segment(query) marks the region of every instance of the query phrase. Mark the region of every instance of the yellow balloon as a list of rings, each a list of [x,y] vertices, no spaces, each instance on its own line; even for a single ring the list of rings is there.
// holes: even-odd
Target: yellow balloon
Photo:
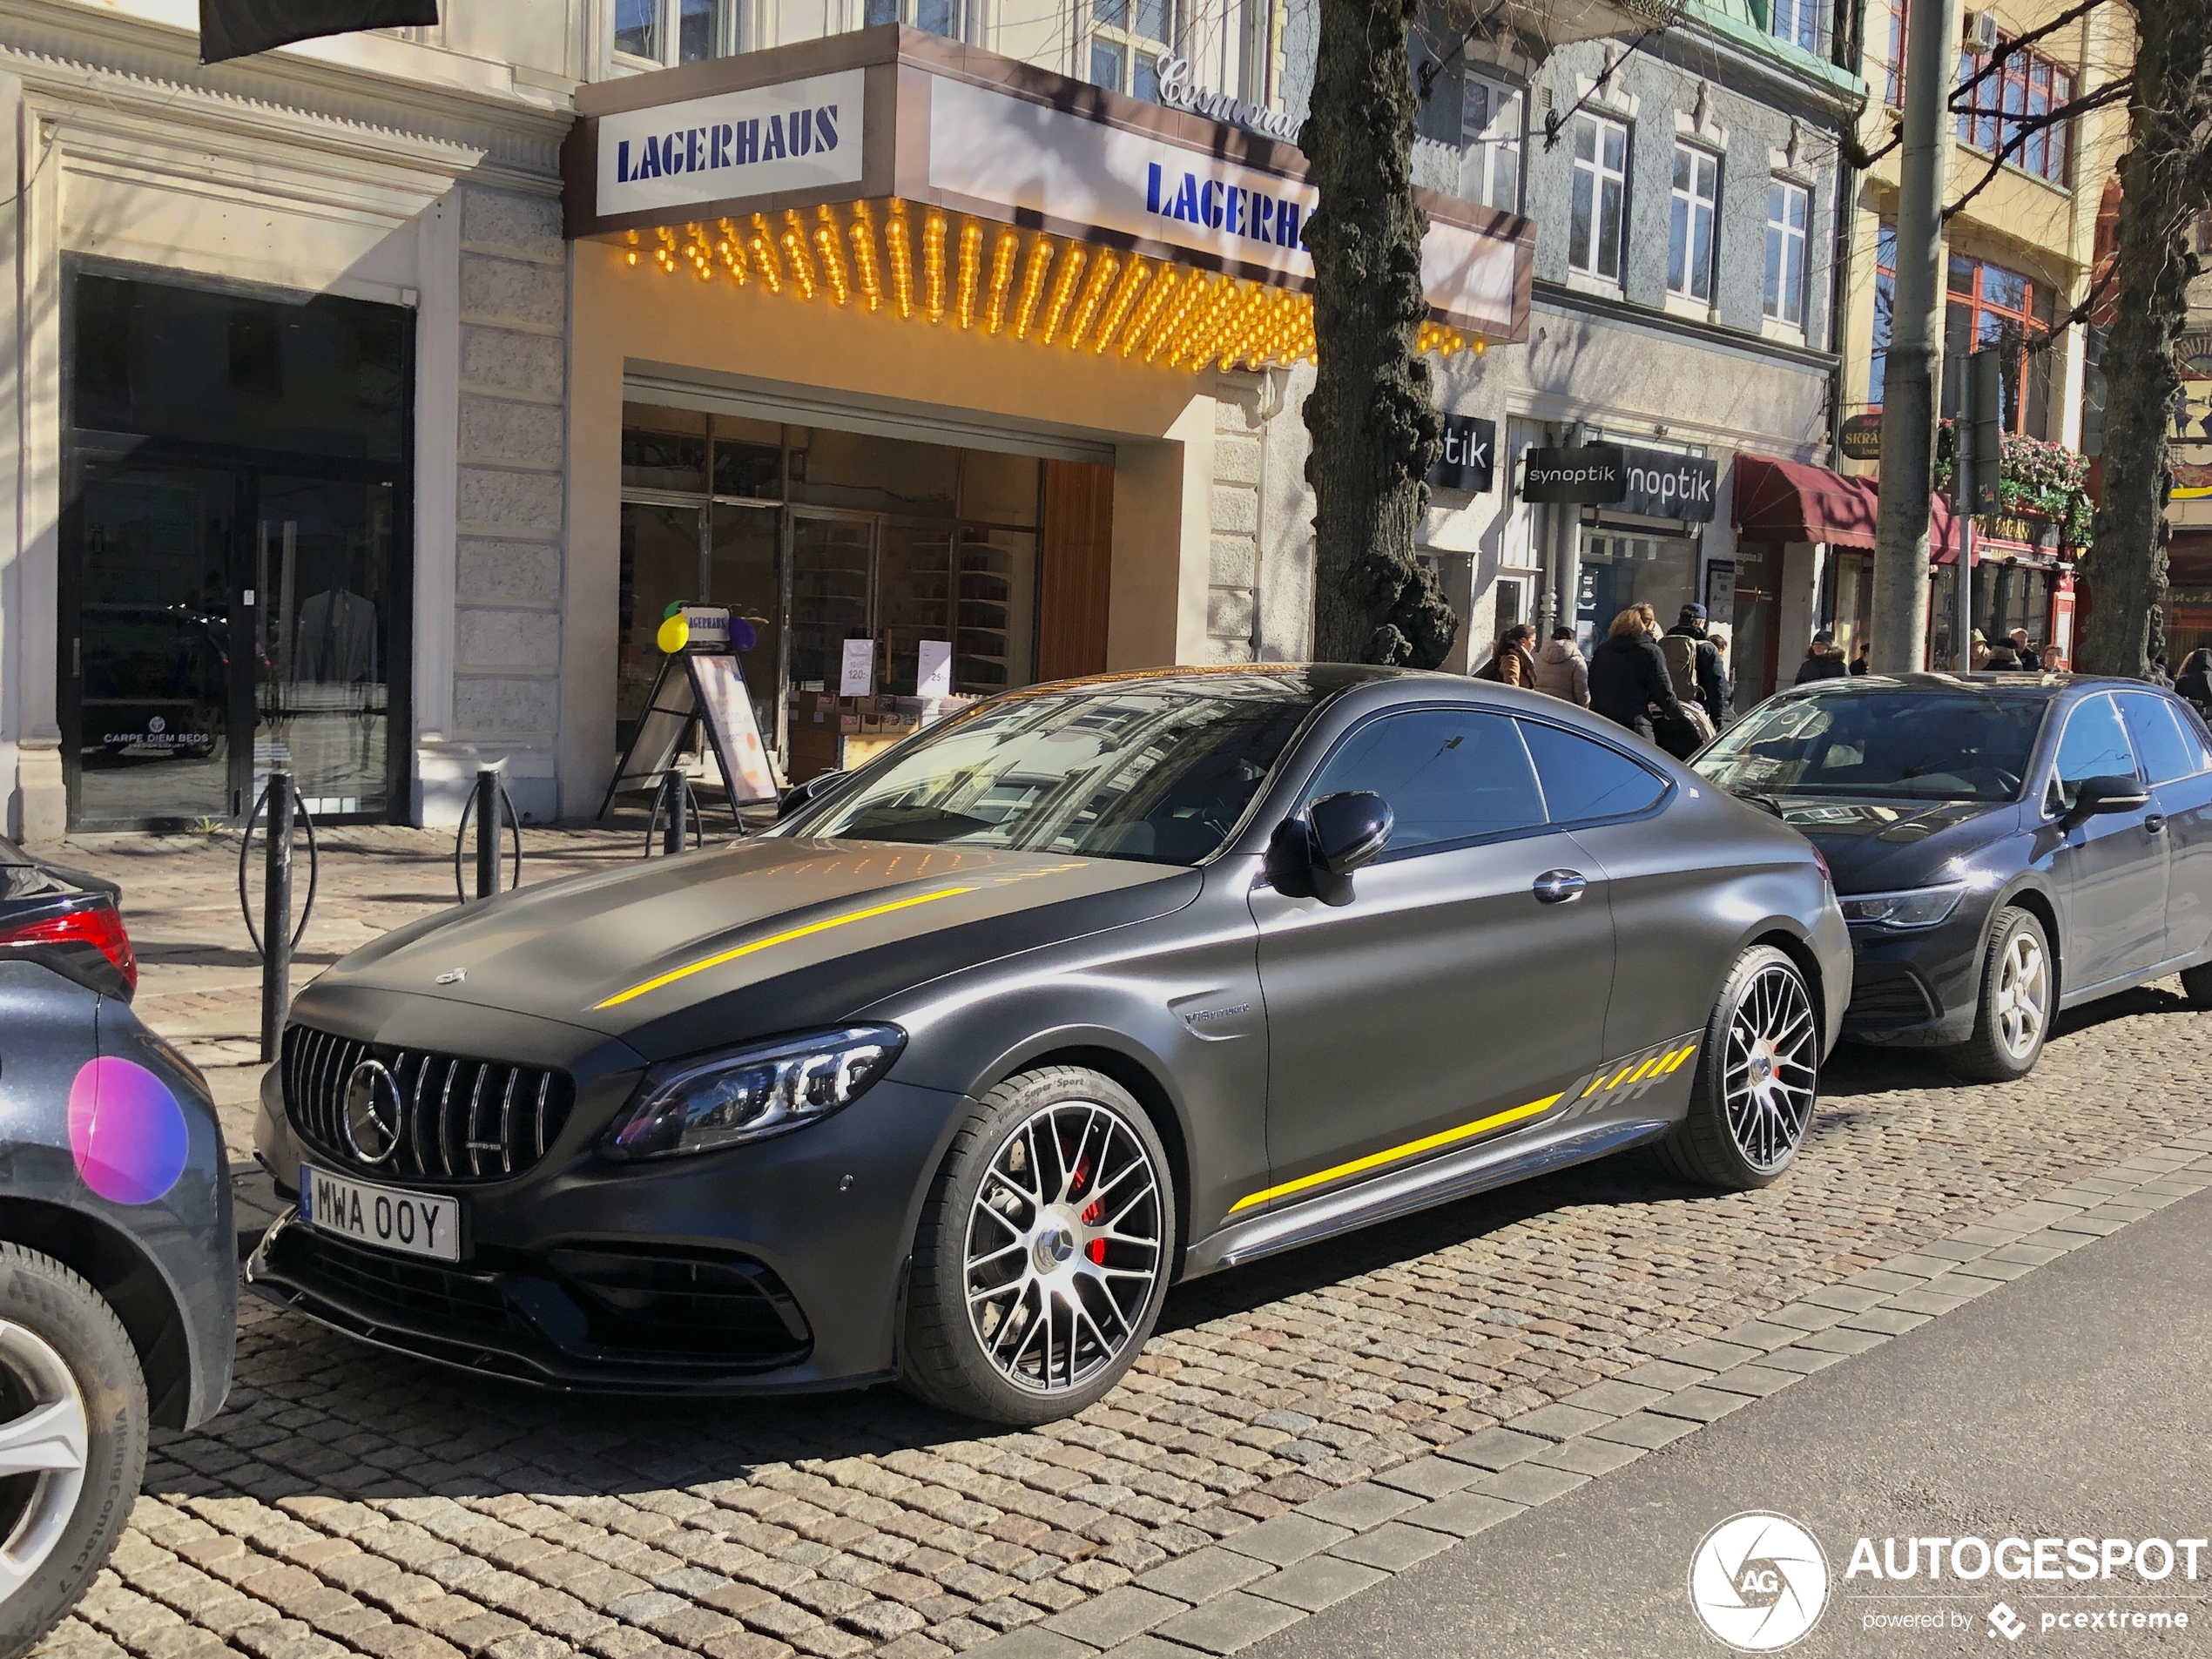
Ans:
[[[686,617],[681,612],[664,621],[658,631],[657,642],[662,653],[672,655],[684,650],[688,644],[689,626]]]

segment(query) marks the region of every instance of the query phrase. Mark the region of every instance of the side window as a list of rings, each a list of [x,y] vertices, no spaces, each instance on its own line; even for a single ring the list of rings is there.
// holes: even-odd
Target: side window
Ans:
[[[2094,776],[2135,776],[2137,770],[2134,758],[2113,698],[2101,695],[2084,701],[2071,712],[2060,747],[2057,765],[2060,789],[2065,807],[2074,806],[2081,782]]]
[[[1538,721],[1520,722],[1541,786],[1550,823],[1563,824],[1636,813],[1657,802],[1667,786],[1662,779],[1606,745]]]
[[[1386,857],[1466,839],[1541,826],[1547,819],[1536,777],[1515,724],[1507,717],[1473,710],[1426,709],[1385,715],[1355,732],[1330,756],[1306,792],[1307,802],[1345,791],[1367,791],[1380,795],[1391,806],[1396,821]]]
[[[2204,759],[2192,734],[2186,733],[2177,724],[2171,706],[2162,698],[2144,692],[2120,696],[2128,735],[2153,786],[2191,775],[2204,769]]]

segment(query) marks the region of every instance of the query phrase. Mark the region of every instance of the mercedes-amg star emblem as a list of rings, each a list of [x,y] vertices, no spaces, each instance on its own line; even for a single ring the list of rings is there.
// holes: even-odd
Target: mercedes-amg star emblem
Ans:
[[[395,1152],[401,1143],[403,1107],[399,1086],[392,1072],[380,1061],[366,1058],[354,1068],[347,1081],[341,1129],[348,1150],[358,1160],[369,1164],[382,1163]]]

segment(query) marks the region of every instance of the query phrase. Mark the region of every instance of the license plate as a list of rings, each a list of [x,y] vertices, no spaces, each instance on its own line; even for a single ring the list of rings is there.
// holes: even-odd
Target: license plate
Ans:
[[[399,1253],[449,1261],[461,1259],[460,1206],[455,1198],[365,1184],[301,1164],[300,1217],[316,1229]]]

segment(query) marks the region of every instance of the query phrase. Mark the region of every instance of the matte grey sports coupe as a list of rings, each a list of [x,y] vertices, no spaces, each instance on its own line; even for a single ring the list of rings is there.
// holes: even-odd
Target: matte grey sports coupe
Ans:
[[[717,850],[529,888],[396,931],[339,964],[302,995],[262,1100],[259,1152],[299,1204],[249,1264],[253,1290],[366,1339],[490,1373],[572,1389],[786,1390],[899,1380],[948,1407],[1030,1424],[1077,1410],[1110,1388],[1150,1332],[1169,1284],[1638,1143],[1657,1143],[1679,1174],[1728,1188],[1762,1185],[1788,1167],[1809,1129],[1820,1063],[1850,997],[1851,943],[1824,866],[1802,836],[1565,703],[1457,677],[1319,667],[1162,671],[1042,686],[988,701],[819,789],[770,833]]]

